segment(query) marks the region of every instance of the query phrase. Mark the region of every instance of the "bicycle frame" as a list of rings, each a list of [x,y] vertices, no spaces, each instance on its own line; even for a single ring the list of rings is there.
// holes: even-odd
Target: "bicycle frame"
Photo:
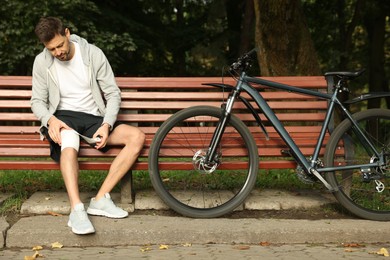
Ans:
[[[289,148],[292,155],[305,171],[306,173],[315,175],[331,192],[338,191],[338,187],[333,187],[324,179],[320,173],[331,172],[336,170],[346,170],[379,166],[383,161],[383,155],[378,152],[359,127],[349,111],[343,105],[337,97],[338,88],[331,94],[302,88],[248,76],[243,71],[227,100],[224,112],[224,116],[221,120],[213,137],[210,148],[207,160],[213,159],[228,118],[231,113],[235,101],[242,91],[248,93],[253,99],[257,105],[262,111],[265,116],[271,123]],[[272,88],[284,90],[316,97],[328,100],[328,107],[324,121],[310,162],[307,159],[303,154],[274,112],[270,107],[259,91],[252,87],[250,83],[258,84]],[[319,158],[320,149],[324,140],[335,106],[339,106],[353,125],[356,132],[360,139],[371,151],[375,155],[381,159],[376,162],[362,165],[342,166],[319,168],[317,163]]]

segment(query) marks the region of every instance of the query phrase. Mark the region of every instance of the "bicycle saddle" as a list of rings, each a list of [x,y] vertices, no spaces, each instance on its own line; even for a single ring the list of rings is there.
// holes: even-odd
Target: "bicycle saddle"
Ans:
[[[351,71],[353,72],[348,71],[334,72],[327,72],[323,75],[326,76],[336,76],[340,78],[353,79],[361,75],[365,70],[366,69],[362,69],[358,71]]]

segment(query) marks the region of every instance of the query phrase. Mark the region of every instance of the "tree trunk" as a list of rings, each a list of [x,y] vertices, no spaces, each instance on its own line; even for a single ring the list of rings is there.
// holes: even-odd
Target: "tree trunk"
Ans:
[[[300,0],[253,0],[256,19],[255,38],[256,46],[259,51],[258,57],[262,76],[295,75],[320,75],[321,73],[317,55],[314,47],[301,5]]]
[[[369,52],[369,92],[389,92],[389,87],[386,81],[385,68],[385,37],[386,15],[386,8],[379,3],[382,1],[375,1],[367,8],[366,19],[366,24],[368,36]],[[377,99],[369,100],[367,108],[378,108],[381,104],[381,100]],[[390,104],[387,101],[388,108]]]
[[[244,16],[242,21],[240,45],[239,50],[239,55],[241,55],[246,52],[249,51],[252,45],[254,30],[253,31],[254,25],[253,26],[254,20],[254,13],[253,0],[245,0],[245,5]]]
[[[178,48],[173,48],[172,55],[173,53],[173,58],[176,70],[178,74],[176,75],[185,75],[186,71],[185,53],[185,49],[182,47],[176,47]],[[184,12],[183,7],[184,3],[183,0],[176,0],[174,8],[175,7],[177,11],[176,14],[176,26],[177,30],[181,30],[183,28],[184,24]]]

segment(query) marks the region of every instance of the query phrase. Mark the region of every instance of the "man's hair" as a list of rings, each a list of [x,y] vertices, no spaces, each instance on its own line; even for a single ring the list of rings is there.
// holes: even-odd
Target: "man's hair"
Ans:
[[[56,35],[60,35],[64,36],[65,34],[65,28],[61,20],[55,17],[42,17],[39,21],[35,28],[35,33],[37,36],[40,42],[45,43],[51,41]]]

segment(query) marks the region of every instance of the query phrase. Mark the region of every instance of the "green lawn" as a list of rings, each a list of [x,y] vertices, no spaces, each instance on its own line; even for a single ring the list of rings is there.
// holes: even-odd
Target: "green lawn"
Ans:
[[[0,172],[0,191],[4,193],[16,194],[0,207],[0,214],[12,210],[19,210],[22,202],[35,192],[40,191],[65,191],[65,187],[60,172],[55,170],[49,171],[1,171]],[[256,188],[282,189],[285,190],[312,189],[320,189],[323,187],[320,184],[310,185],[300,182],[295,175],[295,170],[261,170],[257,179]],[[80,171],[79,183],[80,191],[84,192],[93,191],[97,191],[104,179],[107,173],[106,171]],[[146,171],[133,171],[133,177],[134,187],[135,191],[139,190],[152,189],[148,172]],[[119,187],[116,187],[114,191],[119,191]]]

